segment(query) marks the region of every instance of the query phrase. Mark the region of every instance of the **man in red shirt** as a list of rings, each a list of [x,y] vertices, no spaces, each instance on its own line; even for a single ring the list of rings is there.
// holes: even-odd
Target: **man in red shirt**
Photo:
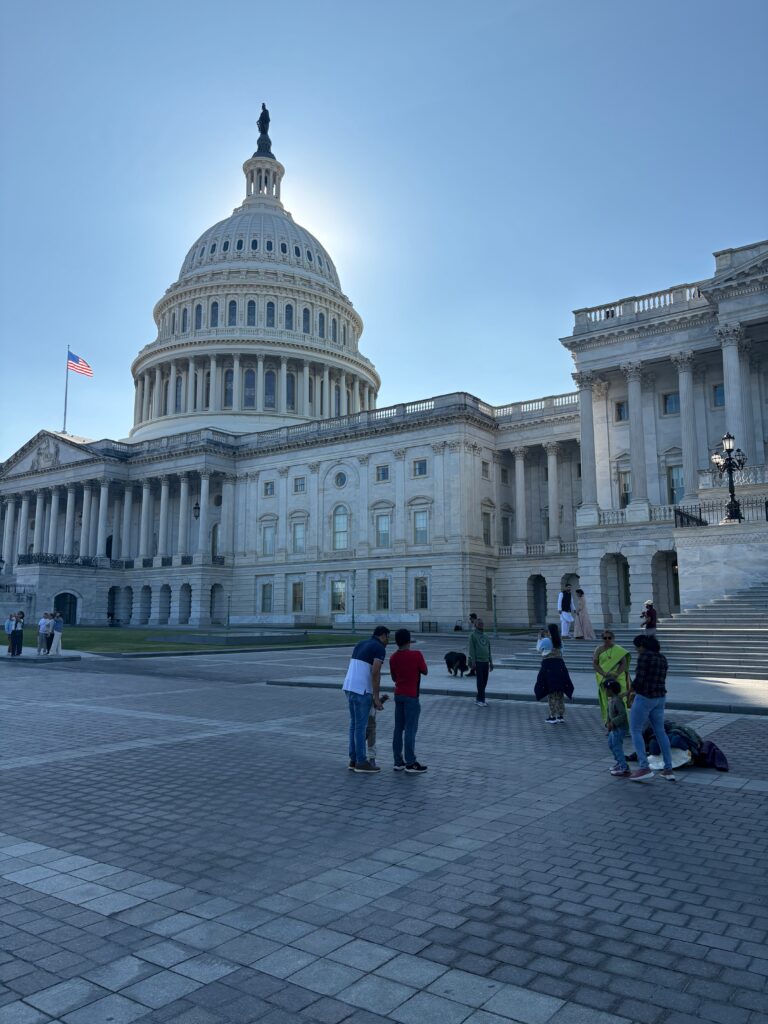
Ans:
[[[395,640],[398,650],[390,657],[390,673],[395,685],[395,720],[393,740],[394,770],[410,773],[423,773],[428,769],[416,760],[415,749],[415,741],[420,712],[419,690],[421,677],[429,673],[422,652],[410,650],[411,635],[408,629],[398,629],[395,634]]]

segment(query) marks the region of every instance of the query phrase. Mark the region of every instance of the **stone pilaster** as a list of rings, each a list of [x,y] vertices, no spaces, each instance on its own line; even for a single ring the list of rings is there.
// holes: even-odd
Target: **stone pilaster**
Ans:
[[[648,498],[647,472],[645,454],[645,435],[643,426],[642,403],[642,364],[638,362],[624,364],[621,368],[627,380],[628,392],[630,447],[630,458],[632,478],[632,500],[627,510],[627,521],[648,521],[650,513]]]
[[[696,502],[698,495],[697,428],[695,410],[693,376],[693,352],[683,351],[670,357],[678,372],[678,387],[680,400],[681,442],[683,466],[684,492],[683,503]]]

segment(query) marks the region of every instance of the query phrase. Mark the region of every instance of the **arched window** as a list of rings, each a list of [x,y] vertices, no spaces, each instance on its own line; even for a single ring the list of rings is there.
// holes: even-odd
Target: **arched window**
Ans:
[[[183,379],[180,375],[176,377],[175,383],[174,412],[178,413],[182,411],[183,381]]]
[[[334,416],[339,417],[341,414],[341,392],[340,388],[337,384],[334,388]]]
[[[210,310],[209,326],[212,328],[217,328],[219,319],[219,303],[215,301],[211,303]]]
[[[193,409],[196,410],[198,409],[198,397],[199,375],[197,371],[195,371],[194,376],[193,404]]]
[[[234,373],[233,369],[230,368],[225,370],[224,377],[224,389],[223,404],[224,408],[232,408],[233,404],[233,393]]]
[[[234,300],[230,300],[228,307],[228,326],[237,326],[237,302]]]
[[[264,376],[264,409],[276,409],[276,376],[274,370],[268,370]]]
[[[169,396],[170,382],[168,378],[163,381],[162,392],[162,406],[161,415],[168,415],[170,411],[169,404]]]
[[[338,338],[338,327],[337,320],[334,316],[331,321],[331,336],[333,343],[337,342]]]
[[[273,244],[272,240],[267,240],[265,244],[265,248],[267,252],[272,252],[273,250]]]
[[[300,258],[301,254],[299,245],[295,245],[294,248],[294,254],[295,258]]]
[[[210,372],[206,372],[204,380],[204,400],[203,402],[204,408],[210,408]]]
[[[238,239],[236,243],[236,251],[242,251],[244,243],[243,244],[243,239]]]
[[[258,239],[254,237],[251,241],[251,250],[254,251],[258,250]]]
[[[323,264],[323,262],[322,257],[318,254],[317,258],[318,266],[322,268]]]
[[[200,248],[198,256],[199,259],[202,259],[204,255],[205,251],[205,247],[204,246]]]
[[[285,307],[285,329],[291,331],[294,329],[294,310],[292,304],[287,304]]]
[[[321,312],[318,317],[318,334],[320,338],[325,338],[325,314]]]
[[[347,326],[345,322],[342,328],[342,343],[345,347],[347,343]]]
[[[253,300],[249,300],[247,307],[247,325],[252,327],[256,325],[256,302]]]
[[[280,245],[280,250],[283,255],[287,254],[288,250],[287,244],[285,242],[281,242]]]
[[[188,329],[188,311],[186,307],[182,310],[182,333],[186,333]]]
[[[227,252],[229,249],[229,240],[225,240],[223,244],[222,249],[223,252]]]
[[[313,261],[313,257],[311,251],[307,249],[306,252],[306,257],[308,262],[312,262]]]
[[[174,334],[176,333],[176,313],[177,312],[173,311],[171,319],[171,333]]]
[[[210,247],[209,254],[211,255],[215,254],[217,248],[216,243],[212,243]]]
[[[202,326],[202,305],[198,303],[195,307],[194,318],[194,326],[195,330],[200,330]]]
[[[333,550],[346,550],[349,545],[349,516],[347,510],[343,506],[339,506],[334,510],[333,517]]]
[[[244,378],[243,407],[251,409],[255,408],[256,388],[256,375],[254,370],[250,369],[245,371]]]
[[[310,334],[310,310],[306,306],[303,310],[302,319],[302,330],[304,334]],[[175,332],[175,324],[173,329]]]
[[[266,305],[266,326],[274,328],[275,326],[275,302],[269,301]]]
[[[313,403],[314,399],[314,378],[310,375],[308,382],[308,398],[310,403]]]
[[[294,373],[288,373],[286,380],[286,408],[289,410],[295,410],[296,406],[296,378]]]

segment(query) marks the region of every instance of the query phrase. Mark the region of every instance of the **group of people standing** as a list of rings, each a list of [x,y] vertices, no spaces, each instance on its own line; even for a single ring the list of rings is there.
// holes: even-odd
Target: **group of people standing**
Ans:
[[[61,612],[44,612],[38,623],[37,648],[37,655],[60,655],[64,622]],[[10,612],[5,622],[5,630],[7,638],[7,656],[14,657],[21,656],[23,647],[23,638],[25,619],[24,611]]]
[[[573,594],[571,584],[566,584],[558,596],[558,609],[560,620],[560,634],[562,639],[569,639],[572,635],[574,639],[595,640],[595,632],[592,624],[584,591],[579,588]],[[571,635],[571,627],[573,627],[573,632]]]

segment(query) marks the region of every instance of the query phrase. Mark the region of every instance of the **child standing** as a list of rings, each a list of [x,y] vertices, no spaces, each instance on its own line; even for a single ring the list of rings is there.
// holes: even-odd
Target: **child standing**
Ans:
[[[609,696],[608,703],[608,720],[606,725],[608,742],[610,748],[615,758],[615,763],[609,772],[615,777],[625,777],[630,775],[623,747],[623,743],[628,731],[629,726],[626,705],[623,698],[620,684],[616,679],[610,678],[603,683]]]
[[[394,635],[398,650],[390,657],[390,673],[395,685],[395,721],[393,737],[394,770],[410,773],[424,773],[428,768],[417,761],[415,751],[415,741],[420,713],[420,677],[429,674],[422,652],[410,650],[411,635],[408,629],[398,629]]]

